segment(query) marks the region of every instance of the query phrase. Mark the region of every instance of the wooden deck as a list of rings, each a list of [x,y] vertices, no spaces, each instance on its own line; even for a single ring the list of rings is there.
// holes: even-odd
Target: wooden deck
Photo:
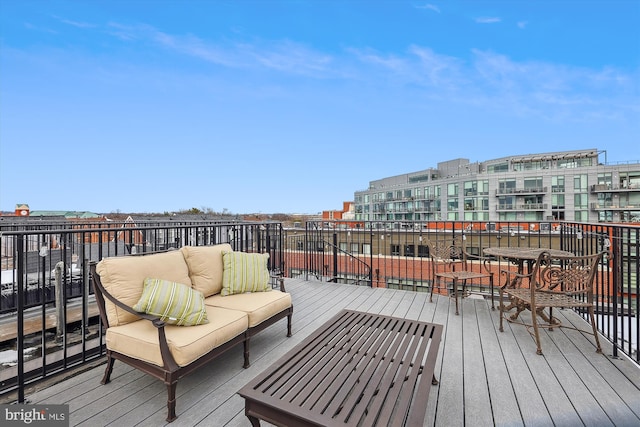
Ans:
[[[181,380],[177,390],[177,419],[170,426],[251,426],[244,414],[244,401],[236,392],[270,364],[343,308],[439,323],[445,326],[436,371],[440,384],[432,387],[424,426],[500,425],[565,426],[591,425],[596,426],[640,426],[640,369],[628,360],[610,358],[611,347],[603,340],[604,354],[597,354],[592,339],[575,331],[562,329],[543,333],[543,356],[536,355],[535,342],[524,327],[506,323],[504,334],[498,331],[498,311],[492,311],[489,302],[481,298],[462,299],[460,316],[454,315],[455,303],[443,296],[430,303],[425,293],[286,279],[286,286],[294,300],[293,337],[286,338],[286,321],[282,321],[252,339],[251,357],[252,365],[249,369],[242,369],[242,347],[232,350],[205,368]],[[166,424],[166,388],[161,382],[116,361],[111,384],[100,385],[104,364],[27,396],[30,404],[70,404],[70,426],[157,426]],[[561,311],[562,321],[589,326],[571,311]]]

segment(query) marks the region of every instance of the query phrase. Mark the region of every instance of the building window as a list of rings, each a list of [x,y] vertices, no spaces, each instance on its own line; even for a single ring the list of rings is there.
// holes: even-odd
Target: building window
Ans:
[[[399,256],[400,254],[400,245],[396,244],[392,244],[391,243],[390,248],[391,255]]]
[[[483,181],[478,181],[478,190],[480,195],[488,195],[489,193],[489,181],[487,180],[481,180]]]
[[[601,222],[612,222],[613,220],[613,212],[611,211],[600,211],[598,214],[598,221]]]
[[[543,185],[543,181],[541,177],[536,177],[532,178],[528,178],[524,179],[524,186],[525,190],[529,190],[542,191]]]
[[[403,254],[407,257],[414,257],[415,255],[415,246],[413,245],[405,245],[404,250],[405,253]]]
[[[429,246],[425,245],[418,245],[418,257],[429,257]]]
[[[465,181],[464,184],[464,196],[474,196],[478,194],[478,183],[475,181]]]
[[[370,255],[371,253],[371,244],[367,243],[363,243],[362,246],[362,254],[366,255]]]
[[[507,172],[509,168],[509,166],[508,161],[504,163],[495,164],[489,165],[487,167],[487,171],[488,173],[492,173]]]
[[[583,174],[579,175],[575,175],[574,178],[574,190],[579,191],[586,192],[588,187],[587,179],[587,175],[586,174]]]
[[[565,208],[565,195],[563,194],[553,194],[552,197],[552,209],[555,210],[564,210]]]
[[[513,194],[515,191],[516,187],[516,183],[515,179],[510,179],[506,180],[500,180],[498,183],[499,193],[502,194]]]
[[[586,209],[588,208],[588,194],[584,193],[582,194],[578,193],[574,195],[574,206],[575,210]]]
[[[487,197],[481,197],[478,202],[478,206],[480,210],[487,211],[489,210],[489,198]]]
[[[588,211],[580,211],[576,210],[575,213],[575,221],[580,222],[587,222],[588,220]]]
[[[599,173],[597,177],[597,184],[600,185],[606,185],[608,189],[609,188],[612,188],[612,174],[610,173]]]
[[[551,180],[552,184],[552,192],[556,193],[561,192],[565,192],[565,180],[564,176],[553,176]]]

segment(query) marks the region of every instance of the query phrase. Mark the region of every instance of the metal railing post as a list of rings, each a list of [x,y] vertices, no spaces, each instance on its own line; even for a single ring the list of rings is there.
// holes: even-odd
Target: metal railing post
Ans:
[[[28,236],[22,235],[16,237],[17,251],[17,293],[17,334],[18,384],[18,403],[25,403],[24,389],[25,387],[24,362],[24,308],[25,264],[25,241]]]
[[[65,329],[64,308],[64,295],[65,290],[62,282],[63,271],[65,263],[62,260],[55,265],[55,298],[56,310],[55,309],[56,316],[56,335],[55,340],[58,342],[62,341]]]

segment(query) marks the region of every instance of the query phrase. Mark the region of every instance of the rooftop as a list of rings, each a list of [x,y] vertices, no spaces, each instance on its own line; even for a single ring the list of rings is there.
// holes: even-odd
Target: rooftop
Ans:
[[[292,294],[294,306],[293,336],[286,339],[286,321],[266,329],[252,339],[251,368],[242,369],[242,347],[238,346],[202,369],[180,381],[177,390],[177,419],[170,426],[214,425],[219,426],[250,426],[244,414],[244,400],[236,393],[240,388],[343,308],[439,323],[445,326],[436,369],[439,385],[432,386],[424,426],[480,425],[610,425],[621,426],[640,425],[640,368],[628,359],[612,357],[610,343],[602,339],[604,354],[596,354],[593,340],[573,330],[561,329],[543,333],[543,356],[537,355],[534,340],[524,327],[506,323],[504,334],[498,331],[499,312],[491,310],[490,301],[480,298],[463,298],[459,317],[454,314],[454,303],[446,297],[435,296],[431,304],[426,293],[294,279],[285,279],[286,289]],[[166,425],[166,389],[162,383],[116,360],[110,384],[100,385],[104,364],[28,394],[28,402],[35,404],[70,404],[70,425],[96,426]],[[569,310],[558,310],[561,321],[589,327],[577,314]]]

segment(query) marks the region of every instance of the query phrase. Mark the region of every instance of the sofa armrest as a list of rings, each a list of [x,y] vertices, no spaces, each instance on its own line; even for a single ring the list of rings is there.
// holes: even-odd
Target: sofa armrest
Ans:
[[[280,276],[279,278],[278,276],[279,287],[281,292],[286,292],[284,281],[284,277]]]
[[[286,292],[284,282],[284,277],[283,273],[280,269],[276,268],[273,269],[268,272],[270,277],[271,283],[272,288],[273,286],[274,280],[278,282],[279,291]]]
[[[166,337],[165,328],[165,323],[161,318],[137,311],[122,302],[109,293],[104,287],[101,282],[100,277],[96,270],[96,263],[92,262],[90,266],[91,277],[94,287],[94,293],[98,302],[99,309],[102,320],[106,327],[109,328],[108,320],[106,315],[105,298],[120,308],[143,319],[150,321],[158,331],[159,343],[161,353],[165,367],[172,371],[176,370],[178,366],[170,352]]]

